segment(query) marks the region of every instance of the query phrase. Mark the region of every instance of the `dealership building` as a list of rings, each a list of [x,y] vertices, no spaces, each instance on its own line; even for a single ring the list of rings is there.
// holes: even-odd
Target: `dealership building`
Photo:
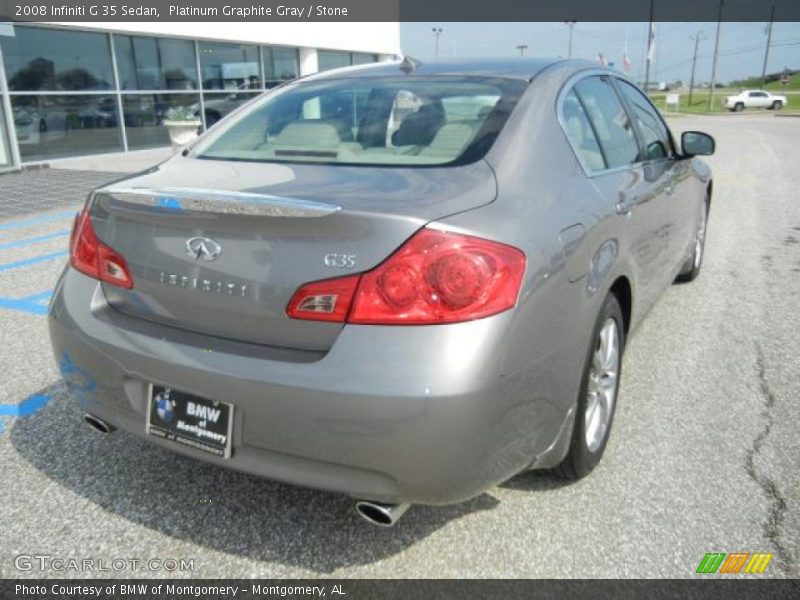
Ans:
[[[116,152],[130,152],[170,145],[164,120],[195,115],[207,127],[262,91],[300,76],[349,65],[389,60],[400,54],[399,27],[397,23],[200,22],[190,23],[64,23],[0,25],[0,172],[59,158]]]

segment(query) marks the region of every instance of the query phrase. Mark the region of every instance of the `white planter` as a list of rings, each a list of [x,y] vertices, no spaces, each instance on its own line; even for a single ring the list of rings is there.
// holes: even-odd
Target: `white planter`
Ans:
[[[173,151],[177,151],[197,137],[199,128],[201,125],[201,120],[183,121],[176,121],[166,120],[162,123],[168,130],[171,144]]]

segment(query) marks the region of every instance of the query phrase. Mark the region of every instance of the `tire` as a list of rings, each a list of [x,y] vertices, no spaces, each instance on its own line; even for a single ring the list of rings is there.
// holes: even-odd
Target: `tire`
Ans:
[[[697,228],[695,234],[694,245],[691,258],[690,256],[683,265],[676,279],[677,282],[690,282],[697,278],[702,268],[707,229],[707,223],[709,211],[709,200],[707,195],[702,206],[701,212]]]
[[[39,132],[42,133],[46,133],[48,130],[48,126],[45,120],[41,119],[39,123]]]
[[[740,112],[743,111],[744,107],[743,103],[739,102],[741,103],[736,103],[733,110],[736,112]]]
[[[568,453],[560,465],[554,469],[555,474],[565,479],[578,480],[589,474],[599,462],[604,452],[612,426],[617,400],[625,342],[624,318],[617,297],[610,293],[605,299],[594,325],[590,344],[585,359],[577,406],[576,418]],[[594,382],[605,381],[602,387]]]
[[[773,110],[779,110],[781,109],[783,105],[781,101],[774,101],[770,108]]]

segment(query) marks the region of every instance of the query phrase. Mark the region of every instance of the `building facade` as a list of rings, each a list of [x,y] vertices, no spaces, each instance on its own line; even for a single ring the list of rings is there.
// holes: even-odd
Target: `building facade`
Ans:
[[[205,129],[243,103],[279,83],[322,70],[391,59],[400,54],[398,23],[49,23],[0,26],[0,171],[53,159],[103,153],[132,151],[170,145],[164,121],[193,115]]]

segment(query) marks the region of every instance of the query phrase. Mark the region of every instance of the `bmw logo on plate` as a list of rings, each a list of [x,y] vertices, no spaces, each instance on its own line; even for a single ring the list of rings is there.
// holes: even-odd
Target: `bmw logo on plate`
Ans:
[[[174,413],[174,401],[169,398],[170,390],[166,390],[158,393],[154,398],[154,405],[159,419],[163,422],[168,423],[173,419]]]

